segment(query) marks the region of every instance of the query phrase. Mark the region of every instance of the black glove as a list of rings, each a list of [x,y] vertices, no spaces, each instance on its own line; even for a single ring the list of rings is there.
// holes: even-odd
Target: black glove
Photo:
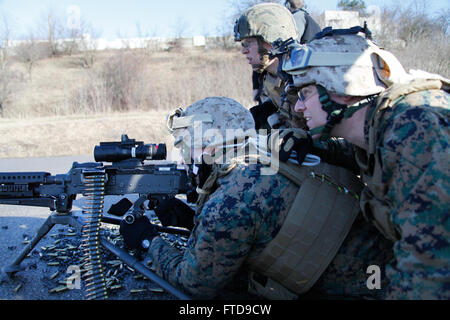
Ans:
[[[161,222],[163,226],[171,226],[182,227],[191,230],[193,229],[195,212],[186,204],[182,201],[176,198],[169,198],[164,200],[154,209],[155,213]]]
[[[255,130],[264,129],[270,130],[270,126],[267,121],[267,118],[274,113],[278,111],[278,108],[269,100],[268,100],[263,103],[259,105],[253,107],[249,109],[254,119],[255,123]]]
[[[304,160],[307,154],[311,152],[313,147],[313,141],[309,133],[301,129],[295,128],[289,129],[284,129],[277,132],[271,134],[268,140],[268,147],[271,152],[279,153],[279,161],[285,162],[291,157],[292,151],[296,151],[296,160],[301,164]]]
[[[147,216],[142,216],[137,219],[131,224],[129,224],[123,220],[121,221],[120,226],[120,232],[124,239],[125,245],[132,249],[136,249],[147,250],[150,243],[154,237],[158,236],[158,232],[156,230],[152,225],[149,220]],[[148,240],[148,243],[145,242],[143,243],[144,240]]]

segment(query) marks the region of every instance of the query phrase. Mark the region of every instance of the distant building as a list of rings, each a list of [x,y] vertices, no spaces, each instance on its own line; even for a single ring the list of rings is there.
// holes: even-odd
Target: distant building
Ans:
[[[338,29],[349,28],[355,26],[360,25],[360,21],[359,12],[355,11],[348,11],[328,10],[324,11],[323,15],[325,26],[330,26],[334,29]]]
[[[363,26],[366,21],[367,25],[370,30],[375,33],[381,30],[381,24],[380,9],[376,6],[369,6],[366,11],[367,11],[368,15],[367,17],[360,17],[359,12],[357,11],[328,10],[326,10],[322,15],[321,20],[324,21],[324,27],[330,26],[334,29],[341,29],[350,28],[356,26]]]
[[[196,47],[205,47],[206,43],[206,39],[205,36],[195,36],[193,39],[193,46]]]

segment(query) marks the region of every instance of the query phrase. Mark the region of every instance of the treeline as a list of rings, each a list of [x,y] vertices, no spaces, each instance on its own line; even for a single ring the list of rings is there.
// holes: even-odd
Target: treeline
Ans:
[[[32,34],[20,45],[11,47],[12,29],[6,16],[0,16],[0,117],[23,117],[97,113],[118,111],[166,109],[177,105],[188,104],[209,95],[222,95],[231,97],[246,105],[251,104],[250,69],[245,60],[227,40],[232,34],[233,20],[237,14],[249,6],[261,1],[254,0],[242,1],[229,0],[236,10],[235,15],[224,20],[223,30],[223,48],[229,49],[196,51],[179,48],[174,44],[175,50],[164,52],[142,49],[119,50],[108,52],[99,52],[82,36],[88,32],[95,38],[96,32],[90,24],[80,20],[78,29],[68,28],[54,13],[49,13]],[[416,2],[408,8],[398,4],[372,11],[364,6],[359,8],[361,15],[378,15],[379,24],[373,32],[378,43],[395,54],[407,69],[420,69],[450,77],[449,40],[450,8],[431,16],[427,11],[425,2]],[[58,93],[48,92],[52,97],[44,97],[49,81]],[[52,76],[44,76],[57,66],[58,73]],[[325,27],[317,12],[310,13]],[[73,41],[59,41],[62,39],[78,39]]]

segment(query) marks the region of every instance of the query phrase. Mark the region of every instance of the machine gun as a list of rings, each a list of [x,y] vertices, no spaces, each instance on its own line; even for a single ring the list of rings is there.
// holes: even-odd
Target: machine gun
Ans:
[[[83,251],[88,262],[88,273],[86,283],[86,299],[104,299],[108,297],[99,249],[101,245],[127,264],[169,292],[182,299],[190,299],[186,295],[155,274],[125,250],[114,245],[102,236],[100,230],[100,222],[120,224],[121,220],[103,216],[104,197],[110,195],[120,195],[136,194],[140,197],[133,203],[125,198],[111,208],[108,212],[118,216],[124,216],[126,222],[132,224],[138,216],[143,215],[146,209],[153,209],[161,200],[188,192],[191,187],[185,170],[172,163],[154,161],[166,159],[166,146],[162,144],[145,144],[123,135],[120,142],[101,142],[94,150],[95,163],[74,163],[68,173],[53,175],[47,172],[0,172],[0,204],[28,206],[48,207],[52,212],[34,237],[12,264],[1,271],[10,276],[21,270],[21,263],[45,235],[57,224],[69,225],[76,228],[81,232]],[[72,209],[72,205],[78,194],[84,196],[84,204],[81,213]],[[155,225],[158,231],[177,233],[177,229],[165,228]],[[111,165],[105,165],[100,161],[111,162]]]

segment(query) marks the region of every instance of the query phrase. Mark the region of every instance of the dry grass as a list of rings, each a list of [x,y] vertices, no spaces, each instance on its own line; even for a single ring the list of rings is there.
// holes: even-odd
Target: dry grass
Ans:
[[[138,50],[130,51],[109,51],[97,53],[96,62],[91,69],[82,68],[81,55],[66,56],[38,61],[32,72],[32,79],[16,85],[14,92],[4,107],[3,115],[7,118],[24,118],[48,116],[60,116],[76,114],[108,113],[114,111],[133,111],[168,110],[178,106],[185,106],[208,96],[226,96],[234,99],[246,106],[251,105],[251,70],[246,61],[237,50],[230,51],[218,50],[190,50],[166,52],[155,52],[150,55]],[[25,73],[24,65],[16,62],[12,67],[18,72]]]
[[[161,142],[172,143],[165,126],[165,119],[168,112],[179,106],[187,106],[198,100],[211,96],[225,96],[235,99],[247,107],[251,107],[251,70],[246,61],[237,50],[230,51],[220,50],[191,50],[147,53],[135,51],[107,51],[97,53],[94,66],[89,69],[83,68],[80,55],[56,57],[38,61],[32,70],[32,81],[27,76],[25,66],[17,61],[10,67],[17,73],[23,75],[23,81],[15,83],[13,92],[3,107],[3,118],[0,118],[0,157],[25,157],[91,154],[95,145],[102,141],[119,141],[121,134],[126,133],[132,138],[148,143]]]
[[[37,61],[32,71],[32,79],[28,77],[25,64],[16,61],[11,63],[10,70],[16,75],[9,84],[10,93],[7,99],[0,103],[3,112],[0,116],[0,158],[11,157],[26,157],[92,154],[94,146],[101,141],[119,141],[121,134],[126,133],[132,138],[148,143],[165,142],[171,145],[171,139],[165,127],[165,117],[169,111],[179,106],[187,106],[208,96],[226,96],[234,99],[247,107],[251,107],[251,69],[238,50],[183,50],[167,52],[146,52],[137,50],[96,52],[94,65],[90,68],[83,68],[83,55],[62,56]],[[433,39],[419,43],[410,43],[405,47],[386,43],[386,49],[392,51],[407,68],[416,68],[431,72],[436,72],[448,77],[450,68],[448,57],[448,35],[440,41]]]
[[[9,158],[76,155],[93,154],[94,145],[98,145],[100,141],[120,141],[121,134],[126,133],[131,138],[148,143],[165,142],[170,149],[173,140],[165,127],[165,112],[160,112],[151,112],[128,113],[117,113],[106,115],[48,117],[29,119],[0,119],[0,158]]]

